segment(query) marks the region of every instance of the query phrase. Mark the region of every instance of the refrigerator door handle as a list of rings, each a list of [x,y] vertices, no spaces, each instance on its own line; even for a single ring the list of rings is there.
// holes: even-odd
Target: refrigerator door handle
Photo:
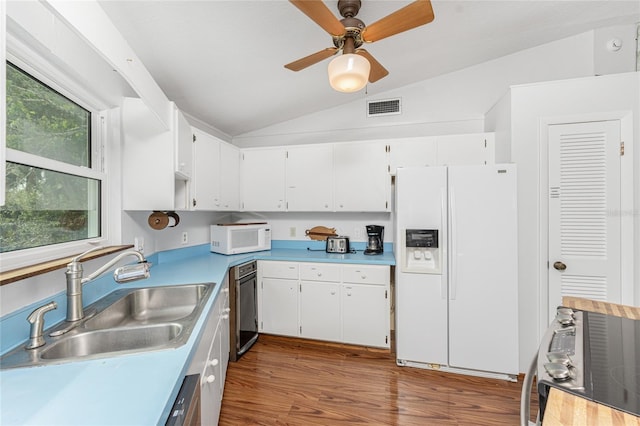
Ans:
[[[450,186],[449,191],[449,232],[450,236],[449,243],[450,247],[449,266],[449,282],[450,300],[456,300],[457,280],[457,260],[456,227],[456,216],[455,193],[454,188]]]
[[[448,253],[444,249],[444,244],[440,243],[441,248],[440,257],[440,262],[439,269],[442,275],[441,284],[441,299],[448,299],[447,288],[447,283],[445,271],[447,267],[443,268],[442,264],[445,263],[445,265],[450,262],[445,262],[444,256]],[[447,238],[442,234],[442,230],[447,228],[443,225],[446,223],[447,216],[447,199],[446,186],[441,189],[441,199],[440,205],[441,209],[440,224],[440,231],[441,238]]]

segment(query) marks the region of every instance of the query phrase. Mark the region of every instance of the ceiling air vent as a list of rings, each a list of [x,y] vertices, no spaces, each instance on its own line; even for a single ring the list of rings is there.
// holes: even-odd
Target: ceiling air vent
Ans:
[[[367,116],[370,117],[375,116],[394,115],[401,114],[401,105],[400,98],[395,99],[375,101],[367,101]]]

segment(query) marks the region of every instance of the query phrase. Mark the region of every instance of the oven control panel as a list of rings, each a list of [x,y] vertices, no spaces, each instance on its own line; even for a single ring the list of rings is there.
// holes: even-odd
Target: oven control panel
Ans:
[[[557,387],[578,392],[584,392],[584,371],[583,312],[579,311],[575,312],[568,308],[560,307],[554,320],[549,327],[546,332],[539,350],[537,374],[539,385]]]

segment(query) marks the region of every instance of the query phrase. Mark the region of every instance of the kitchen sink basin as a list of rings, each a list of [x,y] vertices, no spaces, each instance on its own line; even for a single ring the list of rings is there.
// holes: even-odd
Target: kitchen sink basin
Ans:
[[[187,286],[179,286],[148,288],[135,290],[123,296],[118,300],[85,322],[85,327],[91,329],[101,329],[159,323],[175,321],[189,316],[197,308],[199,303],[207,293],[207,285],[189,285]]]
[[[35,366],[122,355],[147,351],[176,348],[185,344],[189,338],[200,315],[215,286],[214,283],[116,290],[85,308],[85,318],[74,323],[63,322],[45,331],[44,338],[45,344],[39,348],[26,350],[23,345],[0,357],[0,369]]]
[[[149,326],[130,328],[120,328],[94,331],[76,334],[63,339],[42,350],[41,359],[57,359],[85,357],[95,355],[122,352],[136,352],[165,346],[178,337],[182,331],[182,326],[178,324],[161,324]]]

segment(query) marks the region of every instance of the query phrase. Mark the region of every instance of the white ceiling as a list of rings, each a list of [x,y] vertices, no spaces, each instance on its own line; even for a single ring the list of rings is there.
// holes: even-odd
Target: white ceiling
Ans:
[[[259,0],[133,1],[101,0],[100,4],[136,52],[167,96],[188,114],[230,135],[235,136],[280,122],[349,102],[357,95],[338,93],[330,88],[326,74],[327,60],[296,73],[285,69],[283,65],[332,45],[330,36],[286,0]],[[435,19],[432,23],[366,46],[367,50],[390,71],[389,76],[367,87],[368,94],[373,95],[595,28],[640,22],[640,0],[613,1],[578,0],[570,1],[520,0],[488,1],[433,0]],[[411,2],[403,0],[364,0],[358,17],[368,25]],[[337,0],[324,2],[337,15]]]

